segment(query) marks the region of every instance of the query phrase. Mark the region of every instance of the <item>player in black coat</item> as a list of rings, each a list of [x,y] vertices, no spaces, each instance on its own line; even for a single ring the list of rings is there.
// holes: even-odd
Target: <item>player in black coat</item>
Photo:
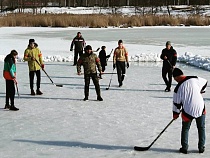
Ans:
[[[162,73],[162,77],[166,85],[167,86],[165,90],[166,92],[170,92],[171,91],[170,87],[171,89],[172,77],[172,72],[175,67],[177,59],[177,53],[175,49],[173,49],[172,45],[171,47],[171,43],[172,42],[168,41],[166,43],[166,48],[162,50],[162,53],[160,57],[163,61]],[[168,75],[168,80],[167,77],[167,73]]]
[[[100,63],[101,61],[102,72],[106,71],[105,70],[106,65],[107,67],[107,58],[111,57],[109,56],[111,55],[106,55],[106,49],[105,51],[106,47],[104,46],[102,46],[101,49],[102,49],[99,53]]]

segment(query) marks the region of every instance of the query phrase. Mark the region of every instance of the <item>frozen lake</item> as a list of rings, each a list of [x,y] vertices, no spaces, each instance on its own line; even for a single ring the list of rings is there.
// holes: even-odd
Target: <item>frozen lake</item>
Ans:
[[[149,158],[167,158],[169,157],[174,158],[178,157],[193,158],[200,156],[197,152],[197,131],[194,122],[191,126],[189,141],[190,145],[188,155],[179,154],[178,150],[180,146],[180,139],[181,119],[176,120],[149,150],[144,152],[137,152],[132,150],[134,145],[147,146],[152,142],[172,118],[172,92],[168,93],[164,92],[165,86],[161,77],[161,63],[131,63],[130,67],[127,72],[123,87],[119,88],[116,75],[113,78],[110,90],[105,90],[108,85],[110,79],[110,75],[104,75],[102,80],[100,80],[103,102],[96,101],[96,96],[94,88],[91,81],[89,102],[82,101],[84,83],[83,76],[76,76],[76,68],[67,63],[55,63],[46,63],[46,70],[54,82],[64,84],[64,88],[54,87],[42,71],[42,79],[41,90],[45,93],[41,96],[31,96],[29,88],[28,69],[26,63],[17,63],[17,76],[20,95],[20,100],[16,97],[15,102],[16,106],[21,109],[17,112],[7,111],[3,110],[5,97],[5,83],[3,78],[0,79],[0,103],[1,101],[0,116],[1,135],[0,142],[0,158],[12,158],[16,157],[21,158],[56,158],[60,157],[65,158],[97,158],[101,157],[114,158],[132,158],[136,157]],[[209,72],[194,67],[178,64],[177,66],[181,68],[186,75],[198,75],[210,80]],[[209,146],[210,146],[209,135],[210,126],[209,117],[207,117],[206,124],[207,137],[206,150],[202,156],[209,157],[210,153]],[[209,85],[204,96],[206,102],[207,116],[209,111],[210,97]],[[108,63],[107,72],[111,72],[112,68],[112,64]],[[173,89],[176,84],[173,80]],[[4,65],[0,62],[0,68]]]
[[[43,56],[55,55],[66,56],[72,56],[73,53],[69,51],[70,44],[72,40],[75,36],[78,31],[82,32],[82,34],[86,41],[86,43],[91,45],[95,49],[104,45],[107,47],[107,53],[117,46],[117,40],[122,39],[125,45],[129,52],[129,56],[144,53],[160,53],[165,46],[166,41],[170,40],[172,44],[177,51],[179,56],[186,52],[190,52],[194,54],[198,54],[204,56],[210,56],[209,52],[210,48],[209,42],[210,40],[210,27],[189,27],[153,27],[131,28],[126,29],[124,28],[119,29],[119,28],[67,28],[21,28],[16,27],[11,29],[12,28],[0,28],[1,39],[0,48],[1,48],[0,55],[4,55],[8,53],[12,49],[17,49],[20,55],[23,56],[23,53],[28,44],[28,39],[33,38],[35,39],[43,53]]]
[[[193,122],[190,132],[189,143],[189,155],[184,155],[179,153],[180,141],[181,119],[176,120],[149,150],[145,152],[137,152],[133,150],[133,145],[145,146],[149,145],[169,122],[172,118],[172,100],[173,92],[167,93],[164,92],[165,86],[161,77],[161,62],[131,62],[122,88],[118,88],[117,78],[114,74],[110,90],[106,90],[110,80],[110,75],[104,75],[102,80],[100,80],[103,102],[96,101],[96,96],[94,88],[91,81],[89,101],[85,102],[81,100],[84,98],[83,90],[84,86],[84,81],[83,76],[76,76],[76,67],[73,67],[71,62],[53,62],[45,63],[45,69],[54,82],[60,84],[64,84],[63,88],[55,87],[42,71],[41,90],[45,93],[41,96],[30,96],[27,62],[17,62],[17,75],[20,98],[15,98],[15,105],[21,109],[17,112],[9,111],[3,109],[5,101],[5,82],[3,78],[0,78],[0,100],[1,104],[0,113],[0,132],[1,136],[0,141],[0,158],[66,158],[132,158],[136,157],[149,158],[173,158],[182,157],[186,158],[209,157],[210,153],[209,147],[210,145],[209,138],[210,124],[208,115],[210,100],[210,95],[209,84],[205,95],[204,96],[207,111],[206,124],[207,137],[206,146],[206,150],[204,154],[198,154],[197,145],[197,130]],[[125,29],[113,28],[102,29],[74,28],[0,28],[0,49],[0,61],[3,61],[5,55],[9,53],[12,49],[16,49],[23,58],[23,53],[28,44],[29,38],[34,38],[39,45],[44,57],[57,55],[64,56],[72,56],[73,52],[69,52],[70,43],[77,31],[81,31],[87,43],[92,45],[94,49],[106,44],[107,48],[107,52],[116,47],[118,39],[123,39],[130,55],[142,53],[160,53],[165,46],[166,40],[171,40],[178,53],[182,54],[186,52],[207,56],[210,49],[208,44],[209,38],[209,27],[153,27]],[[179,63],[176,65],[183,70],[186,75],[197,75],[210,81],[209,71]],[[112,63],[110,61],[105,72],[112,72]],[[3,70],[3,62],[0,62],[0,66]],[[176,83],[173,81],[173,89]]]

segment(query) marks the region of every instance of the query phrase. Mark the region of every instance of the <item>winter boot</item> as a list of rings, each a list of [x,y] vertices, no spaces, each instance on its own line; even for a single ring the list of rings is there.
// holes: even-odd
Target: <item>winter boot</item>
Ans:
[[[172,90],[168,87],[166,87],[165,92],[170,92]]]
[[[201,147],[203,148],[199,148],[199,153],[204,153],[205,149],[205,147]]]
[[[97,99],[99,101],[103,101],[102,97],[100,96],[98,96]]]
[[[179,148],[181,149],[179,151],[184,154],[187,154],[187,150],[183,148]]]
[[[34,90],[31,90],[31,95],[35,95],[35,94]]]
[[[11,105],[9,110],[13,111],[17,111],[20,110],[13,105]]]
[[[119,87],[122,87],[123,83],[121,83],[123,82],[119,83]]]
[[[42,95],[43,93],[38,89],[36,92],[37,95]]]
[[[82,100],[84,101],[88,101],[88,97],[86,97]]]
[[[8,105],[6,104],[4,108],[5,109],[10,109],[10,105]]]

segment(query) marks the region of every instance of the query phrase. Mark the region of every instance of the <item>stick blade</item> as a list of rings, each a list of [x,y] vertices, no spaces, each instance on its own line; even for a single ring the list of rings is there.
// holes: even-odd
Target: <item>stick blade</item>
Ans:
[[[60,85],[56,84],[57,87],[63,87],[63,85]]]
[[[149,149],[150,147],[151,146],[145,147],[134,146],[134,150],[139,151],[145,151]]]
[[[109,88],[106,88],[106,90],[109,90]]]

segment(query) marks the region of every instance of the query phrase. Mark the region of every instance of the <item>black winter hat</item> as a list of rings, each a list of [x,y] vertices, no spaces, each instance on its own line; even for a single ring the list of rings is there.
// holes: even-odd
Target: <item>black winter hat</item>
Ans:
[[[123,43],[122,39],[121,41],[120,39],[118,42],[119,45],[119,43]]]
[[[181,71],[179,68],[175,68],[173,71],[173,77],[177,77],[178,76],[183,75],[182,69]]]
[[[166,46],[169,45],[171,45],[171,43],[172,42],[168,41],[166,42]]]
[[[85,50],[92,50],[92,47],[89,45],[88,44],[85,48]]]
[[[29,39],[29,43],[34,43],[36,41],[33,39]]]

